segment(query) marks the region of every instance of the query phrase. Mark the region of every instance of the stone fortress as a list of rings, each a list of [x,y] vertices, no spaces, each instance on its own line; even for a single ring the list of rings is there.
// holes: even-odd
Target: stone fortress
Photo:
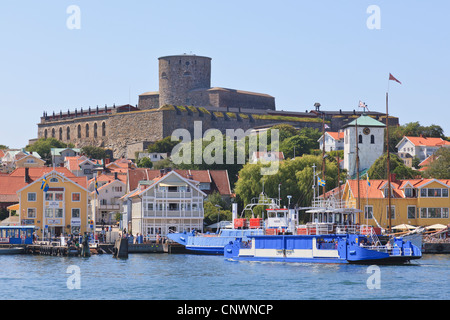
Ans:
[[[138,106],[128,105],[80,108],[73,111],[44,113],[38,125],[38,138],[55,138],[67,143],[72,143],[79,148],[86,146],[97,146],[112,150],[114,158],[126,157],[133,158],[136,151],[143,151],[151,143],[171,135],[177,129],[187,129],[193,137],[195,122],[201,121],[203,134],[208,129],[216,128],[225,133],[226,129],[260,130],[282,123],[290,124],[297,128],[310,127],[322,130],[322,116],[331,131],[337,131],[345,125],[361,115],[363,111],[321,111],[318,104],[314,110],[301,112],[277,111],[274,97],[266,94],[216,87],[211,87],[211,58],[185,54],[159,58],[159,92],[148,92],[140,95]],[[377,112],[366,112],[373,118],[385,123],[385,114]],[[398,119],[390,116],[390,125],[398,124]]]

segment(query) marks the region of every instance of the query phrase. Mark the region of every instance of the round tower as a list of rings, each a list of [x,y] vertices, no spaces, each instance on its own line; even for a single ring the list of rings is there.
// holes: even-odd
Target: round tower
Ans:
[[[193,89],[206,88],[211,88],[211,58],[207,57],[192,55],[185,55],[166,56],[159,58],[159,105],[162,106],[169,104],[170,105],[185,105],[190,104],[188,92]]]

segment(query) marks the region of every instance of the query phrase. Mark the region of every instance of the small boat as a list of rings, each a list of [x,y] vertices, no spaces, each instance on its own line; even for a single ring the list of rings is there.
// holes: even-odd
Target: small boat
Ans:
[[[25,252],[25,249],[22,247],[12,247],[8,248],[0,248],[0,255],[8,255],[21,254]]]

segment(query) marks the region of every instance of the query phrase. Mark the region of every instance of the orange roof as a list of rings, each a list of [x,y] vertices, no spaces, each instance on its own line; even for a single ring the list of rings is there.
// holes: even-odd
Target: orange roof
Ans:
[[[340,140],[344,139],[344,132],[325,132],[328,134],[335,140]]]
[[[403,190],[409,183],[413,188],[418,188],[435,180],[447,185],[450,187],[450,180],[442,179],[409,179],[407,180],[401,180],[391,181],[391,185],[393,192],[395,198],[404,198],[404,194]],[[370,180],[370,187],[365,179],[360,179],[360,194],[361,198],[384,198],[383,189],[387,187],[388,180]],[[348,180],[347,182],[351,190],[354,197],[357,198],[357,180]]]
[[[54,170],[65,175],[66,177],[71,179],[76,177],[70,170],[64,167],[31,167],[33,168],[28,168],[28,172],[30,177],[33,181],[38,179],[42,177],[44,175]],[[16,168],[10,175],[10,176],[14,176],[25,177],[25,169],[27,168]]]
[[[450,142],[446,141],[441,138],[418,137],[406,136],[404,137],[408,139],[408,140],[416,146],[443,146],[447,145],[450,146]]]

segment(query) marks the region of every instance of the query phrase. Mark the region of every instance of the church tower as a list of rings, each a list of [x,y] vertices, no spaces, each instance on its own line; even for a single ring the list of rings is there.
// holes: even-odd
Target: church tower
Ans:
[[[358,145],[359,167],[359,172],[369,169],[374,162],[381,156],[383,155],[385,142],[385,124],[376,120],[371,117],[363,114],[362,116],[358,118],[344,127],[344,167],[348,172],[349,177],[356,177],[356,148]]]

